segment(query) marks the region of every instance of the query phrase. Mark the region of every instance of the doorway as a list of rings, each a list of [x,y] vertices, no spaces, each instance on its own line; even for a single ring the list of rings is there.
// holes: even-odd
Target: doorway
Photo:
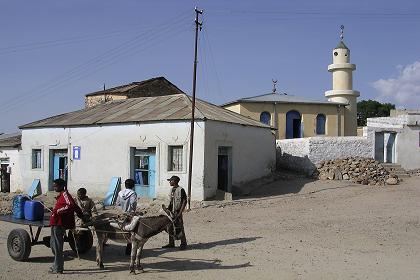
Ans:
[[[0,180],[1,186],[1,192],[10,192],[10,179],[9,164],[7,163],[1,163],[0,170],[0,174],[1,182]]]
[[[219,147],[218,150],[218,184],[217,188],[220,190],[227,192],[231,192],[232,170],[231,166],[232,166],[231,162],[232,162],[231,156],[232,152],[231,151],[231,147]]]
[[[50,180],[49,191],[53,191],[52,186],[53,180],[60,179],[62,179],[67,182],[68,176],[68,157],[67,150],[63,149],[59,149],[61,150],[50,150]]]
[[[382,163],[384,162],[384,133],[382,132],[376,132],[375,135],[375,160]]]
[[[286,113],[286,139],[299,138],[301,138],[301,116],[299,112],[294,110],[292,110]]]
[[[131,148],[131,177],[135,182],[135,190],[138,196],[152,198],[156,198],[155,189],[155,179],[156,169],[155,171],[156,150],[155,148],[141,149]]]
[[[396,136],[397,134],[393,132],[376,132],[375,135],[375,160],[376,160],[383,163],[396,163],[396,146],[395,144],[396,140]]]

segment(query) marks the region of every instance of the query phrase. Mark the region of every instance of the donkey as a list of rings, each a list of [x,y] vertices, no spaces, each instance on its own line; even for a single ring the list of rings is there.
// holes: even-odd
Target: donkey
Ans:
[[[143,247],[149,238],[154,236],[163,231],[167,231],[170,224],[173,223],[173,214],[162,205],[162,209],[165,211],[165,215],[140,218],[138,224],[132,232],[124,232],[111,226],[110,225],[109,219],[115,218],[115,215],[104,213],[98,216],[95,223],[93,223],[97,238],[96,255],[97,264],[100,269],[104,269],[103,258],[103,250],[105,241],[108,239],[118,242],[123,243],[131,242],[132,244],[131,256],[129,270],[130,268],[130,273],[135,274],[135,262],[137,269],[140,273],[144,271],[140,261]]]

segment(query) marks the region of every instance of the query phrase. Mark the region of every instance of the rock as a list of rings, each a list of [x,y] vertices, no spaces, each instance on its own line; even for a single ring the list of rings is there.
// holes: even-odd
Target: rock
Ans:
[[[341,171],[338,169],[337,168],[334,172],[334,180],[342,180],[343,178]]]
[[[328,178],[327,174],[323,174],[325,173],[321,174],[320,173],[319,178],[321,180],[328,180]]]
[[[384,182],[388,185],[397,185],[398,183],[398,179],[394,178],[395,177],[391,177],[389,178]]]
[[[327,178],[330,180],[334,180],[335,174],[333,171],[329,171],[331,172],[328,172]]]
[[[342,179],[345,180],[349,180],[350,178],[348,174],[343,174]]]

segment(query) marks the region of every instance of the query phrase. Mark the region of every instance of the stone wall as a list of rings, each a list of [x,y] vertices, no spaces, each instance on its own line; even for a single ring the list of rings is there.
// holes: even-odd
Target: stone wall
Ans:
[[[310,175],[316,168],[316,164],[328,160],[340,159],[352,157],[372,158],[373,152],[373,143],[364,137],[309,137],[307,138],[280,140],[276,140],[277,156],[277,168],[284,168],[303,172]]]

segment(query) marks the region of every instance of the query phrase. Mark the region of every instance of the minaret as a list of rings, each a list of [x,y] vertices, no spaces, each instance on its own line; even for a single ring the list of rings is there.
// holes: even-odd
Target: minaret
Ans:
[[[344,120],[344,136],[353,136],[357,135],[357,98],[361,94],[357,91],[353,90],[352,72],[356,69],[356,65],[350,63],[350,51],[343,41],[343,35],[344,27],[342,24],[341,27],[340,42],[333,51],[333,63],[328,66],[328,71],[333,73],[333,89],[325,92],[325,95],[328,99],[328,101],[343,103],[347,104],[344,108],[343,112]]]

